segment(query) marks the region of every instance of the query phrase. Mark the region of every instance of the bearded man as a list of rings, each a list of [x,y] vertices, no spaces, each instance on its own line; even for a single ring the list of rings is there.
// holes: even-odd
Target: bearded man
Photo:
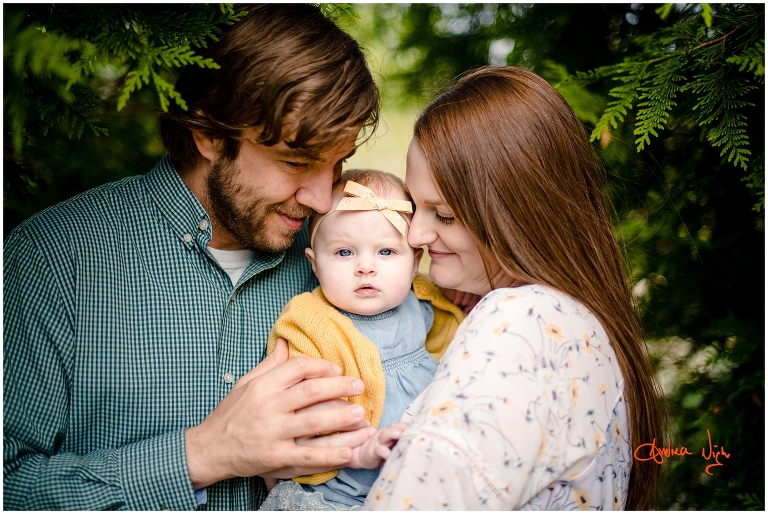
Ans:
[[[189,106],[161,114],[161,135],[169,153],[149,173],[95,188],[34,216],[15,229],[6,241],[4,272],[4,508],[30,510],[165,509],[257,510],[266,493],[262,477],[281,478],[344,467],[356,445],[367,437],[362,409],[346,402],[329,402],[326,409],[301,410],[319,402],[362,393],[362,381],[340,375],[340,369],[327,361],[300,358],[288,361],[284,344],[264,360],[267,335],[284,304],[295,295],[313,289],[317,283],[303,254],[308,242],[305,220],[310,214],[330,210],[332,184],[339,179],[342,164],[377,123],[379,94],[358,44],[310,5],[273,4],[247,7],[248,14],[203,54],[221,65],[221,70],[185,68],[175,86]],[[339,432],[325,447],[298,446],[296,437]]]

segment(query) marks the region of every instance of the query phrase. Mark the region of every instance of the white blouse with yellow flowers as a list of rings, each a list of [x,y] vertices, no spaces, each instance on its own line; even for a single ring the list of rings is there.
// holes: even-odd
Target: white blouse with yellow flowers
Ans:
[[[482,299],[459,328],[428,389],[408,408],[409,426],[385,464],[363,508],[377,510],[506,510],[513,509],[536,510],[617,510],[625,507],[632,456],[623,378],[612,347],[601,324],[582,304],[555,290],[538,284],[494,290]]]

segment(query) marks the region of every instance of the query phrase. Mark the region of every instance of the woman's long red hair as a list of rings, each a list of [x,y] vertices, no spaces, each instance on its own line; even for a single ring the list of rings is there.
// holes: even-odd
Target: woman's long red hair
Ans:
[[[611,341],[624,378],[633,444],[661,440],[664,417],[659,388],[632,304],[628,282],[602,190],[603,178],[585,129],[561,95],[542,78],[525,69],[510,67],[485,67],[463,76],[457,84],[434,100],[415,123],[414,136],[423,151],[446,203],[485,251],[484,259],[494,259],[514,278],[522,282],[543,284],[564,292],[588,307],[601,322]],[[626,508],[632,510],[653,508],[660,467],[653,462],[635,462],[632,468]]]

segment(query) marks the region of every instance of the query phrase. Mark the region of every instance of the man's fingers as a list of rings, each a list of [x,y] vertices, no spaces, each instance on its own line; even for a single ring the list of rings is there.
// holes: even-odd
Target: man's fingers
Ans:
[[[350,405],[350,402],[344,400],[338,399],[333,399],[331,400],[323,401],[295,411],[298,413],[307,411],[312,410],[320,410],[334,408],[338,408]]]
[[[360,378],[340,376],[307,379],[286,388],[280,395],[279,401],[287,411],[297,411],[319,402],[337,399],[341,397],[353,397],[362,393],[366,387]],[[290,359],[287,364],[299,359]],[[325,410],[337,410],[334,408]]]
[[[311,410],[295,414],[287,419],[283,426],[282,432],[285,436],[294,438],[319,434],[330,434],[364,421],[365,409],[358,405],[350,404],[345,407],[329,409]]]
[[[288,352],[286,340],[279,338],[276,343],[276,348],[255,367],[238,380],[233,389],[244,385],[251,380],[270,371],[288,360]]]
[[[364,427],[357,430],[347,432],[343,432],[321,437],[306,437],[296,438],[296,443],[300,445],[316,447],[341,446],[345,446],[353,448],[362,444],[376,433],[376,429],[369,427]]]
[[[328,409],[348,407],[352,405],[350,402],[339,399],[334,399],[317,403],[296,411],[296,413],[301,413],[316,410],[324,410]],[[348,426],[338,428],[338,432],[351,432],[370,427],[370,422],[364,419],[362,419]],[[355,446],[355,444],[344,443],[334,444],[334,445],[341,446]]]
[[[306,357],[296,357],[288,360],[275,367],[268,372],[269,376],[269,383],[273,384],[277,389],[287,389],[306,380],[316,378],[337,377],[341,375],[341,367],[329,361],[321,359]],[[324,400],[330,399],[334,397],[321,398]]]
[[[308,475],[341,468],[347,465],[352,456],[352,450],[348,447],[309,447],[296,445],[284,458],[284,462],[294,462],[299,464],[297,465],[280,468],[270,472],[261,474],[262,477],[278,478],[283,479],[304,475]]]

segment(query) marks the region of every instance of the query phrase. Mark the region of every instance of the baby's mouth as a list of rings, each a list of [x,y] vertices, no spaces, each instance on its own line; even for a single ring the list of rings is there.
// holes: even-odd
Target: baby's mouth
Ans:
[[[362,284],[359,288],[355,290],[356,294],[366,297],[373,296],[379,293],[378,289],[368,284]]]

